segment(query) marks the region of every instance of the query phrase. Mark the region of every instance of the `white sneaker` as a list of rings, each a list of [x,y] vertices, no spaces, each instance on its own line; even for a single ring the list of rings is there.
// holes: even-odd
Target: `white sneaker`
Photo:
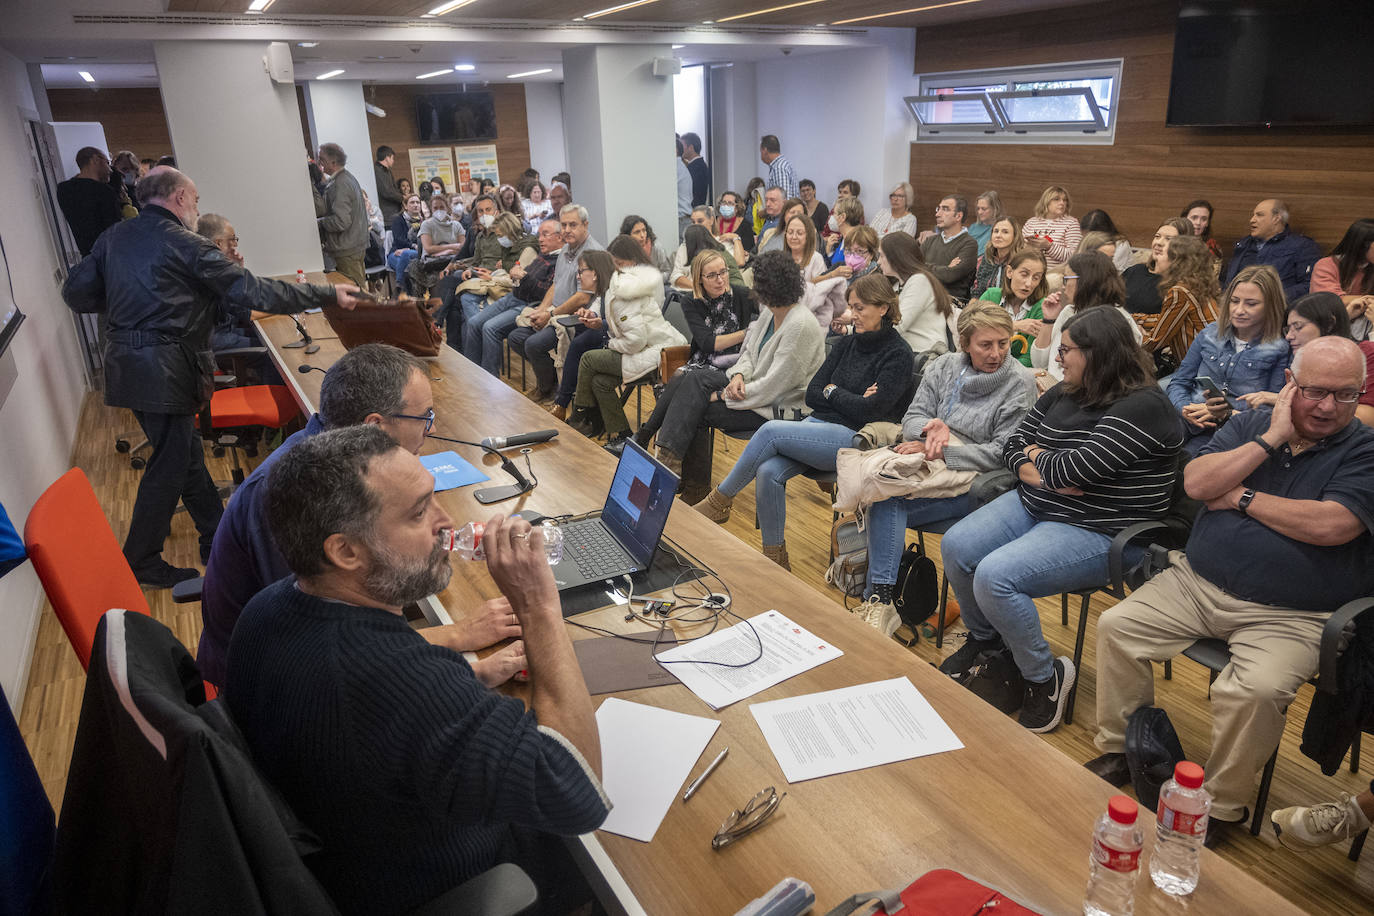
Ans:
[[[881,632],[887,637],[891,637],[901,625],[902,621],[893,604],[881,604],[869,618],[869,623]]]
[[[1339,802],[1328,802],[1310,806],[1294,806],[1274,811],[1271,815],[1271,822],[1280,843],[1290,849],[1301,851],[1320,847],[1351,838],[1370,827],[1370,822],[1351,795],[1345,794]]]
[[[881,603],[874,597],[865,600],[859,604],[849,609],[851,614],[868,624],[875,607],[881,608]]]

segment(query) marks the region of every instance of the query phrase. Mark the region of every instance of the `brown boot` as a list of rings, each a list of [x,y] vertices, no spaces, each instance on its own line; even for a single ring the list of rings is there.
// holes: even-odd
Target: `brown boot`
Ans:
[[[762,544],[762,551],[764,556],[771,560],[786,570],[791,571],[787,548],[784,542],[776,545]]]
[[[556,418],[560,420],[565,420],[566,418],[567,408],[563,405],[556,404],[550,408],[550,413]]]
[[[699,512],[718,524],[724,524],[729,518],[733,498],[725,496],[719,489],[712,489],[705,499],[692,506]]]
[[[668,449],[660,447],[657,450],[657,460],[669,469],[672,473],[680,478],[682,473],[682,467],[683,459]]]

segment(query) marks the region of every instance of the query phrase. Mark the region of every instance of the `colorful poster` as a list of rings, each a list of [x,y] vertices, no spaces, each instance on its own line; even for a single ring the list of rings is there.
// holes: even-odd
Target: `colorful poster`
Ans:
[[[412,148],[408,150],[411,166],[413,184],[417,187],[435,177],[441,178],[446,188],[451,191],[455,189],[453,162],[450,150],[446,147]]]
[[[455,146],[453,151],[457,166],[458,181],[464,186],[473,178],[480,180],[488,178],[499,184],[497,152],[494,144]]]

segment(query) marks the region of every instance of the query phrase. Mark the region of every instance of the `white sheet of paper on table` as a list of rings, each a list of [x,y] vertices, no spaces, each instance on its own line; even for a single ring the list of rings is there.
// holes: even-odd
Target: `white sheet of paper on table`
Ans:
[[[614,806],[600,829],[647,843],[651,840],[719,726],[718,721],[609,697],[598,708],[596,718],[601,742],[603,787]]]
[[[658,654],[657,659],[676,663],[667,666],[682,682],[713,709],[717,710],[758,693],[794,676],[843,655],[842,651],[818,638],[776,610],[771,610],[733,626]],[[686,660],[706,660],[744,665],[735,668],[718,665],[680,663]],[[763,655],[749,664],[745,664],[758,656],[761,642]]]
[[[899,678],[751,705],[750,709],[789,783],[955,750],[964,745],[907,678]]]

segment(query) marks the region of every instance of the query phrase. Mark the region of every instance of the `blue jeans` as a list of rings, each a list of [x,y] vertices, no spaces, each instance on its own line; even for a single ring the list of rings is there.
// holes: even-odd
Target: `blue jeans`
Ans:
[[[487,323],[508,311],[512,312],[511,324],[524,304],[510,293],[494,301],[488,301],[486,296],[473,293],[464,293],[459,297],[464,318],[461,351],[466,358],[475,363],[481,363],[485,367],[485,348],[483,330]],[[498,372],[492,374],[499,374],[499,339],[496,347]]]
[[[836,455],[839,449],[851,446],[856,431],[843,425],[823,422],[809,417],[803,421],[773,420],[766,423],[754,434],[734,467],[718,487],[725,496],[733,497],[757,477],[756,496],[759,524],[764,545],[783,544],[786,516],[785,487],[788,479],[809,470],[832,471],[836,470]]]
[[[387,255],[387,265],[394,273],[396,280],[396,288],[400,291],[410,292],[409,284],[406,275],[407,269],[411,261],[419,254],[417,250],[408,248],[392,252]]]
[[[555,393],[554,403],[560,406],[566,407],[572,404],[578,381],[582,356],[588,351],[605,347],[608,336],[604,328],[594,330],[586,329],[574,337],[570,343],[564,358],[561,377]]]
[[[894,498],[875,503],[867,510],[865,520],[868,548],[867,586],[870,590],[875,584],[891,585],[896,583],[901,556],[905,545],[905,530],[967,515],[970,507],[970,495],[966,494],[948,498]]]
[[[505,298],[513,299],[511,305],[483,319],[481,326],[481,337],[482,345],[480,362],[483,369],[495,376],[500,377],[502,362],[502,343],[516,327],[517,317],[526,305],[523,301],[513,298],[513,294]],[[493,309],[493,305],[488,305],[488,310]]]
[[[965,623],[974,637],[988,641],[1000,634],[1026,681],[1043,682],[1051,677],[1054,657],[1044,637],[1034,598],[1104,584],[1109,578],[1108,557],[1111,540],[1106,534],[1058,522],[1037,522],[1023,507],[1018,489],[1003,495],[960,521],[942,537],[942,555],[945,574],[958,600]]]

